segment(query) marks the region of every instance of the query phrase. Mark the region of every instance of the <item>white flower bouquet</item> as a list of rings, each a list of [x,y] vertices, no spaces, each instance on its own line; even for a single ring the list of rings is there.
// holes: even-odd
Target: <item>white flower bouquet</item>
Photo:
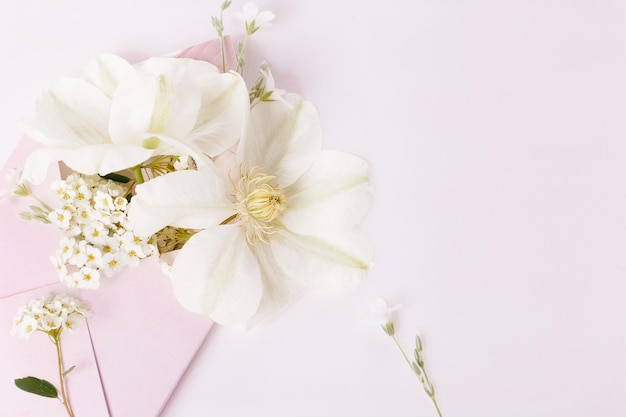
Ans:
[[[116,55],[104,55],[86,64],[80,78],[63,78],[40,96],[34,116],[21,121],[28,135],[44,145],[29,155],[21,178],[25,183],[40,184],[45,178],[50,166],[60,162],[73,173],[55,185],[60,207],[34,206],[26,218],[52,223],[63,231],[63,238],[52,261],[62,280],[72,287],[96,289],[104,275],[110,277],[122,267],[135,265],[142,259],[176,252],[169,270],[176,298],[189,310],[205,314],[220,324],[251,326],[272,316],[308,289],[337,292],[362,282],[372,261],[372,248],[358,227],[372,204],[373,191],[367,163],[353,155],[322,149],[322,135],[316,107],[297,95],[277,90],[267,64],[260,65],[257,78],[248,84],[242,77],[246,39],[274,19],[270,12],[260,12],[251,4],[239,15],[246,25],[246,38],[232,51],[224,38],[221,14],[212,19],[220,40],[220,61],[215,64],[188,58],[155,58],[133,65]],[[222,12],[231,4],[224,2]]]

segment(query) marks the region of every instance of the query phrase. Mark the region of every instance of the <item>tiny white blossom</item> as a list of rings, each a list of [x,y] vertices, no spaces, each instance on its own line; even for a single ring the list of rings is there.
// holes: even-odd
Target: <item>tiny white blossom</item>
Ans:
[[[270,11],[263,11],[259,12],[258,6],[251,2],[244,4],[242,12],[237,12],[233,13],[234,17],[244,22],[246,26],[246,30],[248,34],[252,34],[262,27],[267,27],[271,26],[271,21],[273,21],[275,17],[274,13]]]
[[[114,206],[112,196],[99,190],[97,190],[95,195],[93,199],[95,204],[94,205],[94,209],[107,212],[112,210]]]
[[[114,205],[114,209],[118,211],[122,211],[126,210],[128,204],[128,200],[126,198],[119,196],[118,196],[114,199],[113,203]]]
[[[74,252],[74,248],[77,243],[76,240],[77,239],[65,237],[61,239],[61,240],[56,254],[60,261],[65,262],[71,258]]]
[[[77,208],[74,218],[78,224],[83,224],[88,223],[93,220],[92,219],[95,212],[90,206],[81,207],[83,206]]]
[[[373,318],[375,322],[381,323],[385,323],[389,321],[393,312],[394,312],[401,308],[401,304],[390,307],[387,304],[385,300],[381,298],[378,298],[370,303],[370,309]]]
[[[104,245],[108,244],[110,240],[108,228],[101,222],[94,221],[84,227],[82,233],[86,241],[94,245]]]
[[[70,222],[72,219],[72,215],[70,211],[65,209],[58,209],[60,210],[55,210],[49,213],[47,217],[49,221],[60,229],[64,230],[70,227]]]
[[[86,289],[95,289],[99,288],[100,282],[100,274],[98,270],[87,267],[84,267],[77,271],[72,274],[72,278],[73,282],[77,288]]]
[[[0,190],[0,201],[6,197],[11,195],[14,196],[25,196],[29,194],[28,188],[23,184],[20,181],[22,175],[22,171],[14,168],[9,170],[6,174],[6,187]]]
[[[121,255],[119,252],[113,253],[109,252],[109,253],[104,254],[100,263],[100,269],[109,277],[113,276],[121,267],[124,264],[121,261]]]
[[[286,91],[281,89],[276,89],[274,79],[270,69],[265,62],[263,63],[259,70],[264,79],[265,89],[266,91],[271,93],[267,101],[279,101],[285,104],[288,108],[293,109],[293,104],[287,101],[285,98]]]
[[[67,274],[67,268],[63,259],[58,256],[51,256],[50,259],[51,263],[53,264],[59,275],[59,276],[63,276]]]
[[[370,303],[370,308],[372,320],[377,323],[384,326],[388,323],[393,322],[392,317],[393,312],[401,308],[401,304],[392,307],[388,307],[386,302],[382,298],[378,298]]]
[[[54,185],[55,192],[63,204],[62,208],[51,212],[49,216],[50,221],[62,230],[64,235],[54,256],[49,259],[57,270],[60,279],[71,287],[94,289],[98,288],[101,274],[110,276],[123,267],[137,265],[139,260],[156,253],[147,240],[136,237],[132,231],[126,213],[128,202],[125,195],[128,190],[124,185],[95,176],[86,176],[75,173],[63,181],[57,181]]]
[[[30,316],[25,316],[21,319],[17,318],[15,320],[14,325],[11,330],[12,335],[13,335],[27,339],[32,333],[38,329],[37,320],[33,316],[29,315]]]

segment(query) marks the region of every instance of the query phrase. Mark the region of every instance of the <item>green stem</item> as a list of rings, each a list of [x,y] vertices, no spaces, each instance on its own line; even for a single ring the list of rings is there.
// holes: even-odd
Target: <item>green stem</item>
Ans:
[[[69,417],[73,417],[74,416],[69,403],[68,397],[66,392],[65,379],[63,372],[63,366],[62,355],[60,345],[60,338],[57,336],[54,341],[55,347],[56,347],[58,368],[59,376],[61,391],[61,402],[64,406],[67,412]]]
[[[48,205],[45,202],[34,195],[32,194],[28,195],[35,201],[41,205],[41,207],[45,209],[48,213],[52,211],[52,208]]]
[[[222,69],[222,73],[225,73],[226,71],[225,56],[225,51],[224,53],[225,46],[223,36],[220,36],[220,41],[221,55]]]
[[[439,416],[440,417],[442,417],[442,413],[438,405],[437,401],[435,397],[434,393],[434,391],[432,396],[429,395],[434,405]]]
[[[244,53],[247,41],[249,37],[249,35],[247,31],[246,30],[246,34],[242,42],[242,44],[240,52],[237,61],[237,72],[243,75],[243,65],[241,64],[243,61]]]
[[[399,342],[395,335],[391,335],[392,338],[397,346],[401,352],[405,360],[411,369],[413,369],[413,367],[412,362],[411,362],[402,346]]]
[[[221,57],[222,69],[222,73],[226,73],[225,53],[225,44],[223,35],[222,31],[220,31],[219,36],[220,41]],[[224,12],[220,11],[220,22],[223,22],[223,13]]]
[[[424,367],[416,363],[419,368],[424,379],[422,383],[425,389],[427,386],[431,389],[426,389],[424,390],[431,399],[437,412],[439,417],[442,417],[442,413],[440,409],[437,401],[435,397],[434,387],[430,381]],[[398,340],[395,335],[391,335],[392,338],[397,346],[401,352],[405,360],[411,369],[413,369],[414,363],[412,363],[402,346]]]
[[[142,167],[139,165],[136,166],[131,168],[131,170],[133,173],[135,177],[136,181],[137,184],[141,184],[144,183],[144,179],[142,171],[141,172]]]
[[[439,415],[439,417],[442,417],[442,414],[436,399],[434,387],[429,378],[425,368],[424,366],[419,366],[425,381],[424,386],[428,386],[429,390],[424,390],[428,393],[427,394],[431,399]]]

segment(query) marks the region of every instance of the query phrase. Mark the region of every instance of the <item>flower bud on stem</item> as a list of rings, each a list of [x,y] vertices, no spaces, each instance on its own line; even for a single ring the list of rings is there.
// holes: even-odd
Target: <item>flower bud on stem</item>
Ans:
[[[431,399],[437,412],[439,417],[443,417],[435,396],[435,392],[433,384],[430,381],[425,369],[422,354],[422,348],[423,350],[422,342],[419,336],[416,336],[416,346],[414,351],[415,361],[411,361],[400,343],[394,333],[394,329],[393,322],[389,322],[382,326],[383,330],[392,338],[402,354],[406,362],[422,384],[425,392]]]

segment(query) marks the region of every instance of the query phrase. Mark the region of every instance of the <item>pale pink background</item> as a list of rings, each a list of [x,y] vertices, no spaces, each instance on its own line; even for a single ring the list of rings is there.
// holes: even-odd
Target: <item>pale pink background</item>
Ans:
[[[378,200],[365,225],[376,246],[376,263],[369,280],[353,292],[338,296],[308,295],[272,322],[247,332],[215,327],[162,415],[168,417],[199,415],[336,416],[435,416],[428,399],[387,336],[366,322],[369,301],[378,295],[403,305],[397,325],[399,338],[409,347],[418,327],[424,337],[426,361],[445,416],[481,417],[626,416],[626,308],[624,304],[626,259],[626,5],[622,1],[432,0],[322,2],[265,0],[258,3],[278,14],[274,27],[256,34],[251,44],[271,65],[279,87],[299,92],[316,103],[321,113],[326,147],[353,152],[371,161]],[[27,0],[0,4],[0,118],[2,162],[21,135],[13,120],[29,112],[39,91],[61,76],[75,74],[85,61],[106,50],[135,60],[179,49],[214,37],[209,18],[220,2],[207,0],[147,1]]]

